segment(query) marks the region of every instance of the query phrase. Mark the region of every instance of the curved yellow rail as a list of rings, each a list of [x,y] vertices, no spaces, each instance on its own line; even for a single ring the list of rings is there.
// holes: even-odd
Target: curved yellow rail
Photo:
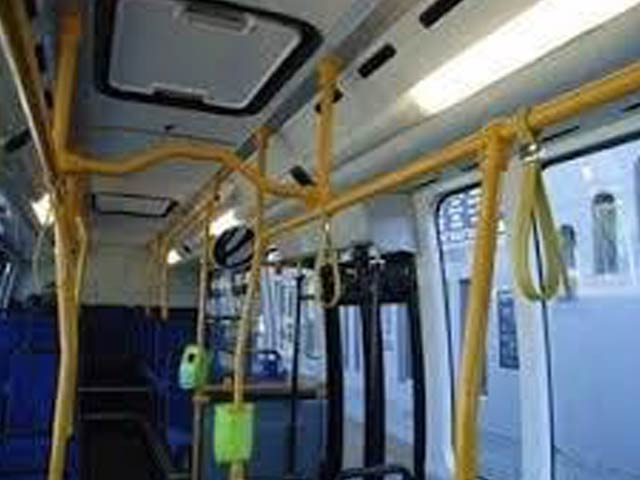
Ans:
[[[54,127],[53,132],[55,149],[59,152],[57,159],[57,169],[63,173],[91,173],[105,175],[121,175],[142,171],[167,160],[187,159],[219,163],[231,170],[239,173],[244,176],[263,192],[285,197],[306,199],[310,194],[309,190],[292,183],[281,182],[268,178],[265,174],[249,164],[228,148],[202,141],[176,140],[168,141],[128,154],[103,158],[77,153],[67,147],[71,113],[71,108],[76,75],[80,32],[80,20],[77,14],[64,16],[60,25],[59,54],[57,65],[58,76],[56,81],[55,96]]]

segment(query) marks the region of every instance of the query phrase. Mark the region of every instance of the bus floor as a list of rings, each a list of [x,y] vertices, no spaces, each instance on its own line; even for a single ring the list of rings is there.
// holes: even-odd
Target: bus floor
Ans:
[[[345,447],[344,456],[344,468],[355,468],[363,466],[364,432],[364,426],[362,422],[349,418],[345,419],[344,434],[344,443]],[[413,468],[413,454],[411,444],[392,435],[388,434],[386,440],[386,463],[391,463],[404,466],[412,470]]]
[[[154,464],[143,432],[134,421],[123,419],[120,420],[98,421],[85,421],[84,432],[86,442],[83,455],[85,478],[92,480],[132,479],[137,478],[141,479],[152,478]]]

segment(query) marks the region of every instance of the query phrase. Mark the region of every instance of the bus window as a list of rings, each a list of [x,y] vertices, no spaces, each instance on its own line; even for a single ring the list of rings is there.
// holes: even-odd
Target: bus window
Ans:
[[[361,368],[362,358],[362,333],[360,307],[352,305],[339,306],[342,330],[343,350],[344,380],[346,386],[344,394],[345,417],[344,428],[344,443],[347,447],[345,451],[344,468],[361,467],[364,462],[363,450],[364,444],[364,388]]]
[[[619,266],[618,258],[617,217],[617,210],[616,199],[611,193],[605,192],[601,192],[595,195],[592,204],[592,219],[594,258],[594,270],[596,274],[617,273]]]
[[[386,462],[395,465],[401,465],[412,471],[414,462],[412,447],[414,442],[414,424],[413,393],[411,380],[412,368],[412,355],[409,335],[410,321],[408,310],[406,304],[388,304],[381,307],[381,317],[383,329],[385,375],[386,429]]]
[[[625,480],[640,477],[639,434],[640,377],[637,373],[640,357],[637,341],[640,330],[640,272],[638,265],[640,258],[639,200],[636,167],[640,142],[636,141],[549,166],[544,172],[556,222],[561,225],[572,225],[576,263],[569,266],[576,276],[577,284],[571,298],[550,303],[548,310],[551,376],[554,413],[554,462],[557,480]],[[566,189],[568,183],[574,187]]]
[[[504,233],[504,225],[500,222],[494,278],[494,288],[490,310],[486,362],[482,380],[478,435],[479,461],[479,476],[488,480],[520,479],[521,464],[520,441],[520,405],[515,311],[511,289],[511,275],[507,242]],[[466,304],[470,282],[474,234],[479,202],[479,188],[468,188],[445,196],[438,206],[436,218],[447,314],[448,325],[455,364],[451,366],[456,376],[459,371],[466,315]]]

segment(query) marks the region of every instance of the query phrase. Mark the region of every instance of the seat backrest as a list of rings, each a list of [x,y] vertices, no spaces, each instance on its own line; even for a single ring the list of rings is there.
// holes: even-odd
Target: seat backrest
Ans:
[[[11,356],[10,361],[9,395],[7,409],[7,422],[6,427],[9,432],[23,433],[36,433],[49,431],[53,412],[56,380],[57,354],[52,353],[16,353]]]
[[[168,416],[167,421],[169,428],[181,430],[185,432],[191,432],[192,426],[193,404],[191,393],[175,388],[171,388],[168,393],[167,404]]]
[[[9,375],[9,361],[11,352],[15,346],[14,343],[16,335],[13,334],[13,330],[10,323],[5,318],[0,321],[0,384],[3,385],[8,381]]]
[[[45,315],[39,315],[33,317],[28,323],[27,330],[28,328],[27,339],[28,343],[27,347],[30,352],[53,352],[58,348],[57,327],[56,321],[52,317]]]

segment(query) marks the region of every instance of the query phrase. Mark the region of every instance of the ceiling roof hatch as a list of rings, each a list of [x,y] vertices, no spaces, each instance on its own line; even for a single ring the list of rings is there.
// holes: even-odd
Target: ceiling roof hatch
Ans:
[[[312,25],[281,13],[222,1],[130,0],[98,0],[96,7],[96,79],[98,89],[103,93],[117,98],[230,115],[248,115],[258,113],[316,50],[321,42],[321,35]]]

